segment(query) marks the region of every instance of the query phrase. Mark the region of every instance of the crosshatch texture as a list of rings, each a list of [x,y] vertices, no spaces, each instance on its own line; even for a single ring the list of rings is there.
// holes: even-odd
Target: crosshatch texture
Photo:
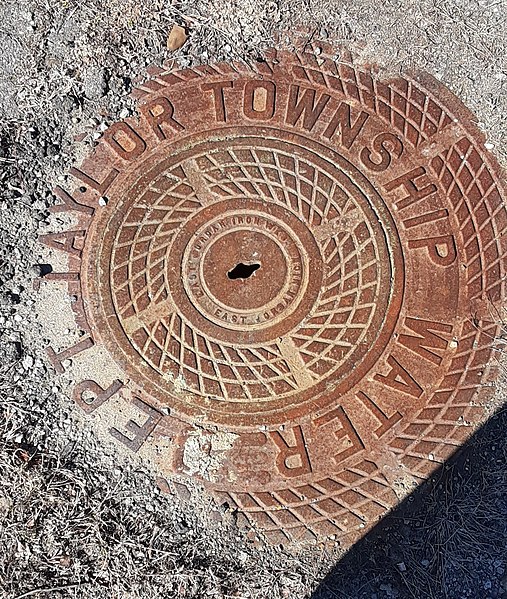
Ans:
[[[63,360],[95,345],[103,346],[125,375],[104,389],[91,378],[78,384],[74,396],[85,411],[108,410],[113,395],[133,402],[143,416],[111,434],[132,449],[158,450],[161,474],[183,484],[189,475],[202,482],[219,501],[238,511],[243,525],[256,527],[274,543],[333,536],[346,545],[362,534],[458,448],[480,422],[492,379],[491,355],[498,326],[495,311],[504,294],[506,214],[496,161],[485,151],[471,114],[439,82],[418,73],[385,81],[372,67],[357,65],[347,52],[314,54],[312,48],[302,54],[271,51],[256,65],[220,64],[173,72],[154,67],[138,90],[140,117],[111,126],[91,156],[71,172],[78,181],[75,191],[56,190],[61,202],[52,210],[74,212],[80,224],[75,230],[46,237],[43,242],[69,253],[69,273],[56,273],[77,296],[76,319],[88,335],[78,345],[59,353],[49,348],[50,358],[61,371]],[[248,276],[232,279],[227,275],[240,264],[256,266]]]

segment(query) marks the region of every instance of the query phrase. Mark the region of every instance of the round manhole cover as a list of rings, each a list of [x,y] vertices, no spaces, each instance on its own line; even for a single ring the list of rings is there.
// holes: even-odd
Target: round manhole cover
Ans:
[[[162,474],[180,485],[193,476],[274,541],[332,535],[348,542],[371,525],[460,446],[482,416],[493,339],[497,333],[495,310],[504,293],[506,215],[495,162],[483,149],[483,139],[466,110],[446,89],[428,77],[413,76],[386,80],[342,55],[336,62],[328,55],[276,53],[256,65],[222,64],[174,72],[152,69],[151,79],[140,88],[140,118],[113,124],[81,168],[70,171],[79,182],[72,193],[56,190],[61,202],[52,209],[71,213],[75,228],[42,237],[45,243],[68,254],[68,272],[48,274],[47,279],[66,280],[74,297],[76,321],[86,334],[74,346],[48,349],[59,372],[82,360],[86,376],[73,390],[77,403],[108,426],[113,437],[152,460]]]

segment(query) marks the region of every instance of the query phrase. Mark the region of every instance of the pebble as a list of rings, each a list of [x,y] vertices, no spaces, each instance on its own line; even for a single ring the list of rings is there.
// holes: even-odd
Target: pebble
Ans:
[[[34,365],[34,360],[32,356],[28,355],[27,355],[23,358],[22,362],[23,368],[26,370],[30,370]]]
[[[179,25],[175,24],[172,27],[167,39],[167,46],[168,50],[172,51],[176,51],[184,45],[188,38],[185,28]]]
[[[85,97],[91,100],[97,100],[106,95],[108,90],[108,78],[105,69],[101,68],[91,67],[86,71],[83,86]]]

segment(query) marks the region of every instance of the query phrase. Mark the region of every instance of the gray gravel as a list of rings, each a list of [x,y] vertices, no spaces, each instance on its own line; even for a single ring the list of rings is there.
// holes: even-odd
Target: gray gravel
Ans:
[[[191,0],[179,2],[122,0],[0,0],[0,598],[191,598],[390,598],[481,599],[507,597],[507,475],[506,416],[501,410],[469,444],[468,451],[454,466],[444,470],[345,557],[309,549],[296,555],[276,548],[256,548],[236,529],[232,515],[209,522],[210,505],[184,504],[159,492],[152,475],[143,465],[118,456],[99,442],[64,392],[64,386],[44,360],[44,331],[35,316],[32,278],[46,268],[35,237],[48,228],[48,208],[54,201],[50,189],[63,182],[69,166],[92,146],[105,125],[133,113],[134,106],[129,94],[133,82],[150,63],[172,58],[179,67],[223,59],[251,60],[269,46],[318,37],[351,44],[367,59],[375,59],[389,72],[419,66],[447,84],[473,110],[500,160],[507,163],[507,121],[506,3],[500,0],[397,0],[380,4],[372,0],[326,1],[298,0],[260,3],[253,0]],[[168,32],[174,22],[185,25],[191,33],[188,42],[173,55],[165,49]]]

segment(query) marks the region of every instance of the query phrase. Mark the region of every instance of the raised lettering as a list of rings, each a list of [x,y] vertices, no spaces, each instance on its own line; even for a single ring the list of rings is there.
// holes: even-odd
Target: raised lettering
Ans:
[[[172,131],[177,132],[184,130],[184,126],[174,118],[174,106],[167,97],[160,97],[141,105],[139,108],[141,113],[159,140],[163,140],[167,138],[165,130],[166,128]]]
[[[382,436],[397,422],[403,417],[397,410],[389,418],[384,411],[380,409],[374,401],[363,392],[359,391],[356,395],[356,398],[368,409],[381,424],[381,426],[374,430],[374,434],[378,439]]]
[[[313,423],[318,427],[324,426],[330,423],[338,422],[341,427],[333,429],[333,435],[342,447],[348,445],[333,455],[333,460],[338,463],[364,448],[363,442],[351,422],[343,407],[339,406],[331,411],[316,419]]]
[[[400,363],[391,354],[387,360],[390,370],[386,375],[375,374],[374,379],[392,388],[415,397],[419,397],[423,394],[423,389]]]
[[[433,331],[450,334],[452,331],[452,325],[408,317],[404,321],[405,326],[417,334],[416,336],[405,334],[400,334],[398,340],[400,343],[434,364],[439,365],[442,361],[442,357],[436,352],[430,350],[446,350],[448,343],[445,337],[437,334]]]
[[[46,347],[46,351],[51,362],[58,374],[62,374],[66,371],[63,365],[64,361],[85,350],[91,348],[94,344],[92,337],[86,337],[71,347],[58,353],[51,347]]]
[[[38,277],[33,280],[33,286],[34,290],[39,290],[41,281],[63,281],[67,283],[80,281],[80,273],[76,272],[51,272]]]
[[[341,102],[328,125],[323,134],[326,138],[330,139],[335,133],[338,128],[340,130],[341,140],[341,144],[347,148],[350,148],[356,139],[369,117],[368,113],[361,111],[352,125],[351,109],[350,105],[345,102]]]
[[[201,91],[211,91],[213,95],[214,104],[216,120],[219,122],[226,122],[227,118],[224,95],[224,89],[233,87],[233,81],[221,81],[223,82],[206,83],[201,86]]]
[[[76,240],[82,241],[86,234],[86,230],[75,230],[71,231],[65,231],[60,233],[56,233],[41,235],[38,237],[38,241],[48,246],[63,252],[80,257],[82,252],[82,243],[78,243],[76,247]]]
[[[440,209],[435,211],[434,211],[414,217],[406,219],[402,221],[403,224],[406,229],[414,227],[419,225],[444,219],[448,217],[448,209]]]
[[[289,445],[282,434],[277,431],[269,432],[271,438],[278,448],[279,452],[277,459],[277,466],[279,471],[283,476],[294,477],[310,473],[312,469],[301,426],[298,425],[291,430],[295,441],[295,445]]]
[[[120,172],[116,169],[112,168],[108,174],[101,183],[100,183],[82,171],[74,167],[70,168],[70,174],[77,178],[96,191],[101,195],[104,195],[107,190]]]
[[[99,384],[92,380],[88,379],[77,384],[73,391],[73,399],[85,412],[89,414],[93,412],[116,393],[120,390],[123,385],[123,383],[117,379],[104,390]],[[89,397],[84,397],[86,393]]]
[[[372,142],[372,150],[366,147],[361,150],[360,159],[364,166],[368,169],[377,172],[383,172],[390,166],[393,156],[399,159],[403,152],[403,145],[401,141],[396,135],[389,133],[381,133],[374,138]]]
[[[437,191],[436,186],[432,183],[419,187],[420,184],[416,183],[416,180],[426,175],[426,170],[424,167],[420,166],[400,176],[386,184],[385,187],[386,191],[391,191],[399,187],[403,187],[408,195],[401,199],[395,201],[397,208],[402,209],[414,203],[423,199]]]
[[[292,125],[296,125],[301,116],[303,116],[303,123],[302,125],[304,129],[311,130],[330,99],[330,96],[326,94],[321,94],[316,105],[315,102],[316,90],[309,88],[305,89],[300,98],[300,86],[295,85],[291,85],[288,100],[285,121]]]
[[[57,204],[49,207],[49,212],[54,213],[65,212],[71,210],[77,211],[91,216],[94,212],[94,208],[91,206],[77,202],[71,195],[60,187],[56,187],[53,192],[62,202],[61,204]]]
[[[267,120],[273,117],[275,110],[275,102],[276,88],[273,82],[261,80],[251,80],[246,83],[244,91],[243,104],[243,112],[247,118],[259,120]]]
[[[443,236],[433,237],[422,239],[408,241],[408,247],[411,249],[426,248],[431,260],[437,265],[446,267],[452,264],[457,259],[457,254],[455,241],[452,235],[445,235]]]
[[[132,402],[133,404],[148,416],[145,422],[141,425],[132,420],[128,421],[125,426],[126,431],[134,436],[132,437],[126,435],[114,427],[109,430],[110,434],[133,451],[137,452],[155,428],[162,416],[157,410],[136,396]]]
[[[146,143],[131,126],[124,122],[119,122],[114,124],[105,131],[103,138],[105,142],[109,145],[118,156],[127,161],[132,161],[139,157],[146,149]]]

